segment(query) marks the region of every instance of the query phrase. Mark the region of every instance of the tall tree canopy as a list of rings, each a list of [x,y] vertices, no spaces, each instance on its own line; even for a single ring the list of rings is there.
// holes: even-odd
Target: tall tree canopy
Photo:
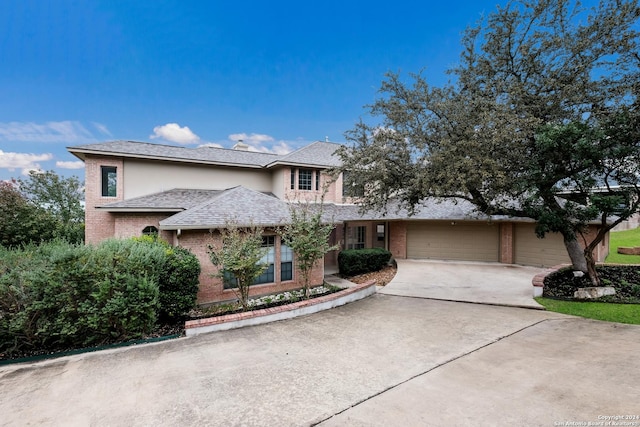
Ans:
[[[370,114],[379,120],[361,121],[345,136],[352,143],[340,151],[346,185],[367,188],[362,203],[369,208],[384,208],[389,198],[394,197],[411,210],[426,197],[445,197],[469,200],[482,213],[534,218],[540,237],[549,232],[561,233],[575,269],[587,273],[597,283],[591,251],[609,229],[638,210],[640,195],[640,156],[639,113],[640,63],[638,29],[640,10],[637,1],[604,0],[596,7],[589,9],[569,0],[511,1],[464,32],[460,63],[449,71],[450,82],[440,87],[430,86],[421,72],[405,82],[398,74],[387,74],[380,90],[382,96],[369,106]],[[598,219],[604,225],[596,239],[586,237],[586,225]],[[606,220],[613,214],[619,215],[616,221]]]
[[[31,171],[27,179],[19,181],[21,193],[34,205],[44,209],[54,217],[56,222],[54,233],[55,237],[64,239],[72,243],[80,243],[84,241],[84,224],[85,218],[82,203],[84,199],[84,187],[82,182],[75,176],[67,178],[62,177],[53,171]]]

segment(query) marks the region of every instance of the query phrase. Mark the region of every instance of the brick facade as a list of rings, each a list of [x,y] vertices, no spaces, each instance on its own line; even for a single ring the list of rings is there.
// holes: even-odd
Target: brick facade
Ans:
[[[200,284],[198,295],[198,304],[205,304],[236,299],[236,292],[232,289],[225,289],[221,279],[214,276],[218,270],[210,261],[208,250],[208,246],[220,246],[220,235],[217,231],[211,232],[199,230],[186,230],[176,237],[176,243],[183,247],[191,250],[197,257],[201,265]],[[302,276],[298,270],[294,268],[293,280],[287,281],[280,280],[280,240],[278,236],[276,240],[275,253],[276,278],[275,282],[250,286],[250,296],[257,296],[297,289],[303,287]],[[320,261],[311,272],[310,281],[311,286],[322,285],[324,278],[324,266]]]
[[[389,250],[394,258],[401,259],[407,259],[407,251],[406,244],[407,238],[406,221],[394,221],[389,223]]]
[[[123,184],[124,168],[124,163],[122,159],[110,157],[106,158],[87,156],[85,163],[85,243],[96,243],[107,238],[114,237],[115,233],[115,217],[110,213],[96,209],[97,206],[101,206],[108,203],[124,200],[124,188]],[[101,172],[101,166],[109,166],[116,167],[116,174],[117,184],[115,197],[102,197]]]
[[[512,264],[514,261],[514,223],[500,223],[500,262],[508,264]]]
[[[114,237],[119,238],[126,238],[134,236],[139,236],[143,234],[143,230],[148,226],[152,226],[159,230],[159,237],[169,242],[173,242],[173,232],[166,230],[160,230],[159,222],[173,214],[169,213],[148,214],[150,213],[120,213],[118,214],[110,214],[115,218],[114,231]]]

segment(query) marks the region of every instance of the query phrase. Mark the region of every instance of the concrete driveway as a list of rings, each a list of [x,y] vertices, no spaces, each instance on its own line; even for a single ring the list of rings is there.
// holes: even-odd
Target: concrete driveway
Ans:
[[[640,327],[591,321],[538,310],[462,303],[376,294],[369,298],[317,314],[276,323],[115,350],[73,356],[37,363],[0,366],[0,425],[131,426],[395,426],[458,426],[509,425],[550,426],[568,422],[596,422],[605,416],[639,414],[640,374],[638,363]]]
[[[406,296],[446,300],[510,306],[543,309],[533,298],[532,278],[544,269],[538,268],[496,263],[439,261],[425,260],[397,260],[398,268],[396,275],[392,281],[378,292],[389,295]]]

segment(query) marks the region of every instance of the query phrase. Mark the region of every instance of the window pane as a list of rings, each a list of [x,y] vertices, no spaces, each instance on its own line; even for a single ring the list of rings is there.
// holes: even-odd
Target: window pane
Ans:
[[[291,168],[290,183],[290,187],[292,190],[295,189],[295,169],[293,168]]]
[[[117,171],[116,167],[106,166],[101,166],[101,175],[102,197],[116,197],[117,181]]]
[[[282,244],[281,247],[281,261],[284,262],[288,262],[293,261],[293,250],[289,247],[286,245]]]
[[[237,282],[235,277],[234,274],[229,271],[224,271],[223,282],[223,289],[230,289],[237,288]]]
[[[144,235],[157,236],[158,234],[158,229],[154,226],[148,226],[143,229],[142,234]]]
[[[366,226],[358,226],[354,227],[347,227],[347,249],[364,249],[366,246]]]
[[[292,280],[293,278],[293,262],[282,262],[281,265],[281,280],[283,281]]]
[[[280,273],[281,281],[287,281],[293,279],[293,260],[294,254],[292,248],[284,244],[281,244],[281,260]]]
[[[301,190],[311,190],[312,188],[312,170],[300,169],[298,175],[299,173],[298,180],[298,189]]]
[[[318,191],[319,191],[320,187],[320,171],[316,171],[315,174],[315,190]]]
[[[275,281],[275,270],[274,266],[275,258],[275,236],[262,236],[262,247],[268,248],[268,251],[259,262],[264,264],[268,264],[267,268],[254,282],[254,284],[270,283]]]

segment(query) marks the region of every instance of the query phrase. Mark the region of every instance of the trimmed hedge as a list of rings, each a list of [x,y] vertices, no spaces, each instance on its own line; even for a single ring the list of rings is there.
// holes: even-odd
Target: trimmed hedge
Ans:
[[[373,248],[371,249],[353,249],[341,251],[338,256],[339,273],[346,276],[351,276],[380,270],[387,264],[391,258],[391,252],[380,248]]]
[[[112,239],[95,246],[73,245],[58,241],[27,247],[20,250],[8,250],[0,247],[0,357],[24,350],[54,350],[81,347],[140,338],[154,329],[159,315],[169,317],[182,315],[195,305],[200,267],[196,257],[186,249],[171,247],[165,243],[140,239],[117,240]]]

